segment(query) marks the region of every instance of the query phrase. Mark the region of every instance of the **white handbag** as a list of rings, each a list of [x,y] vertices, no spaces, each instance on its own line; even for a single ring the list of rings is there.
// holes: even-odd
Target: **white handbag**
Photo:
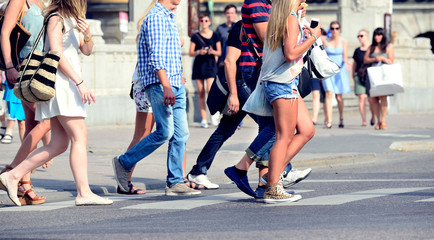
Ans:
[[[341,68],[338,64],[332,61],[328,56],[325,49],[323,44],[320,38],[319,38],[310,50],[310,54],[309,57],[312,63],[311,66],[312,73],[314,74],[316,78],[320,79],[324,79],[329,78],[335,75],[340,72]]]
[[[404,92],[402,76],[401,65],[399,64],[381,64],[381,65],[369,67],[367,71],[370,83],[370,96],[373,97],[382,96],[386,96],[398,93]]]
[[[242,109],[244,111],[260,116],[273,116],[273,110],[271,105],[266,98],[265,93],[264,87],[263,86],[261,80],[258,80],[256,87],[247,100]]]

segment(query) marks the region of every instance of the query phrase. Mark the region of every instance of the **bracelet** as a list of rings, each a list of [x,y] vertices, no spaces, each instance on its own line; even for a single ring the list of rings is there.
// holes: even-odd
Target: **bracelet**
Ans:
[[[14,67],[10,67],[5,69],[7,70],[5,71],[16,68]]]
[[[318,39],[315,35],[311,35],[315,38],[315,41],[319,40]]]
[[[77,87],[83,83],[84,81],[83,79],[80,83],[76,84]]]
[[[84,44],[86,44],[92,40],[92,33],[90,37],[88,40],[84,39]]]

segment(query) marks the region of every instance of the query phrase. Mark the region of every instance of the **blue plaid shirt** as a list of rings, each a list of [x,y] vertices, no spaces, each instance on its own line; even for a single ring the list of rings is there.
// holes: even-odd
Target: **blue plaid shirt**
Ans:
[[[161,83],[159,78],[157,76],[156,72],[162,69],[166,70],[167,77],[171,86],[176,87],[181,87],[182,67],[180,36],[175,20],[175,16],[174,12],[167,9],[164,6],[157,2],[155,6],[147,15],[141,27],[138,44],[138,75],[145,87],[151,84]]]

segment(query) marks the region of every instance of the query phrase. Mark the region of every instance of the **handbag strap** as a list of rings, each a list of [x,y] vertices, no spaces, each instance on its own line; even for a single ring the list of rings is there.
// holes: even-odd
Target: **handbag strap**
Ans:
[[[244,35],[245,35],[247,40],[245,41],[247,42],[250,49],[253,50],[254,57],[256,58],[256,61],[258,61],[262,60],[262,57],[260,57],[258,52],[256,48],[257,47],[254,47],[250,37],[248,36],[247,32],[246,32],[244,27],[242,25],[242,31]]]
[[[203,40],[200,34],[199,33],[195,33],[195,34],[203,46],[204,47],[206,47],[206,44]]]

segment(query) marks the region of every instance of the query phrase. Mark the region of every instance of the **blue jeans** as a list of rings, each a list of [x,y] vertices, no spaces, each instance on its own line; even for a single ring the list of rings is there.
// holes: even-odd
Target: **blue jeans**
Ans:
[[[185,85],[179,88],[172,87],[176,100],[174,106],[166,106],[162,103],[164,102],[163,88],[161,84],[153,84],[146,87],[145,90],[152,105],[156,126],[156,130],[144,138],[125,153],[119,157],[120,162],[126,169],[131,170],[134,165],[138,162],[150,154],[167,141],[169,141],[168,150],[167,163],[168,173],[166,181],[169,188],[178,183],[183,183],[183,170],[182,166],[186,143],[189,136],[186,108],[186,102]]]
[[[216,154],[226,140],[233,135],[240,123],[248,113],[241,110],[238,113],[230,116],[224,115],[217,128],[211,136],[198,156],[197,161],[190,172],[193,175],[207,174],[207,171],[211,166]],[[259,76],[256,74],[248,76],[252,79],[238,80],[237,83],[238,98],[240,103],[240,110],[242,108],[256,85],[255,82]],[[259,126],[259,131],[266,127],[273,119],[269,117],[263,117],[249,114],[252,118]],[[255,160],[258,167],[268,165],[268,158],[269,152],[264,151],[254,154],[258,156]],[[263,159],[267,165],[261,165]],[[252,71],[255,73],[259,73],[259,71]],[[266,156],[262,157],[262,154],[267,154]]]
[[[274,144],[275,140],[275,125],[274,120],[271,116],[271,120],[267,120],[269,121],[262,124],[266,124],[251,144],[246,151],[247,155],[253,160],[257,163],[257,167],[259,167],[257,162],[261,162],[260,166],[268,166],[268,160],[271,149]],[[299,79],[300,78],[296,77],[291,85],[297,86]],[[292,90],[290,93],[292,94]],[[290,166],[290,164],[287,165]]]

